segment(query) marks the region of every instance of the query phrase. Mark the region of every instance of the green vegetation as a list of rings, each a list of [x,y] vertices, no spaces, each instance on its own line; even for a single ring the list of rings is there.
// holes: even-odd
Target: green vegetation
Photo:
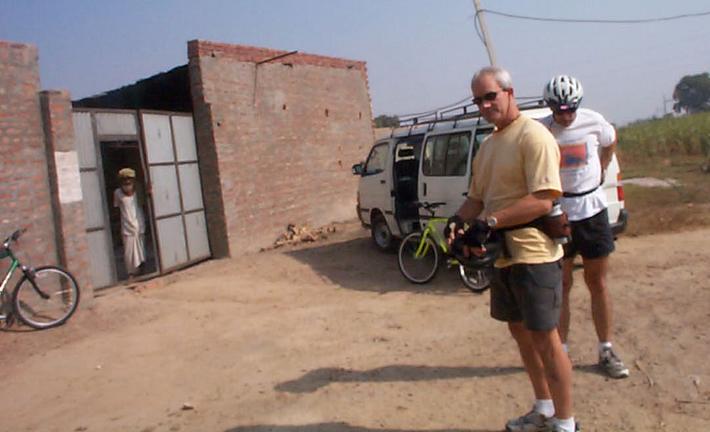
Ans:
[[[374,119],[375,127],[378,128],[388,127],[392,128],[393,127],[398,127],[400,124],[400,119],[396,116],[389,116],[384,114],[378,116]]]
[[[677,112],[693,113],[710,110],[710,75],[706,72],[700,74],[684,76],[675,87],[673,97],[675,99],[674,110]]]
[[[625,159],[634,160],[643,160],[649,158],[663,158],[679,156],[710,156],[710,112],[704,112],[675,118],[671,117],[637,122],[619,129],[619,151]]]
[[[678,185],[668,188],[651,188],[625,184],[625,205],[630,215],[627,235],[639,235],[660,232],[675,231],[710,225],[710,175],[706,172],[710,158],[710,113],[700,113],[676,118],[667,118],[638,122],[619,129],[619,143],[618,152],[624,178],[643,177],[653,177],[663,179],[674,179]]]

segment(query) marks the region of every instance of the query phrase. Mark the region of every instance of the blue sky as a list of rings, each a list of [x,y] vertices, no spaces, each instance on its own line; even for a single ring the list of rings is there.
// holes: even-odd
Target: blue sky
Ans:
[[[374,114],[401,114],[437,108],[468,96],[471,73],[488,63],[486,52],[475,31],[472,0],[153,0],[149,1],[129,0],[0,0],[0,39],[37,44],[39,48],[42,88],[70,90],[75,99],[124,85],[187,62],[186,42],[195,38],[363,60],[367,61]],[[538,96],[545,82],[554,74],[569,73],[580,79],[585,87],[585,106],[599,111],[612,121],[621,124],[663,113],[663,98],[670,98],[674,87],[682,76],[710,70],[710,16],[660,23],[629,25],[549,23],[525,21],[490,15],[485,16],[499,65],[510,69],[518,96]],[[702,0],[662,1],[658,0],[596,1],[592,2],[553,0],[480,0],[484,8],[522,15],[595,19],[638,19],[710,11],[710,3]]]

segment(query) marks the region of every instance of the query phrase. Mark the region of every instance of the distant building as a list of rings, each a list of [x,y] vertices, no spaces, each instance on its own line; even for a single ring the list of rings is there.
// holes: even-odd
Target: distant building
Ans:
[[[372,117],[365,62],[314,55],[202,41],[188,42],[188,64],[106,93],[71,102],[68,92],[47,91],[39,93],[38,55],[34,46],[0,41],[0,150],[3,154],[0,175],[5,206],[0,223],[0,234],[19,226],[30,225],[26,247],[35,263],[61,263],[77,274],[84,286],[106,287],[123,278],[117,217],[111,205],[111,193],[118,185],[114,173],[126,166],[136,169],[139,183],[145,185],[149,259],[144,270],[153,276],[211,257],[223,257],[257,250],[272,243],[289,223],[319,225],[354,217],[357,182],[350,172],[351,165],[359,161],[373,140]]]

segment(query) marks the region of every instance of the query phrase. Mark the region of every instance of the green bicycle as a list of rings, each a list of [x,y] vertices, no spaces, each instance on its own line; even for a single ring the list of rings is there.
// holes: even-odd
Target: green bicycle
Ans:
[[[26,230],[16,230],[5,240],[0,248],[0,259],[8,258],[12,260],[0,287],[0,298],[2,307],[0,311],[0,319],[5,321],[6,326],[13,325],[15,317],[25,324],[36,329],[45,329],[61,325],[71,317],[78,307],[80,294],[79,287],[75,279],[68,271],[56,266],[45,266],[34,268],[23,265],[12,251],[11,246]],[[23,273],[11,296],[6,288],[13,274],[19,268]]]
[[[448,268],[458,266],[460,279],[467,288],[475,293],[483,293],[489,286],[492,275],[492,268],[472,268],[465,265],[453,255],[447,242],[442,233],[442,228],[446,223],[448,218],[435,217],[435,209],[446,203],[440,202],[432,203],[417,203],[418,207],[423,208],[431,214],[423,231],[410,233],[401,242],[398,253],[398,262],[400,271],[406,279],[415,284],[425,284],[433,279],[439,268],[440,256],[446,257]]]

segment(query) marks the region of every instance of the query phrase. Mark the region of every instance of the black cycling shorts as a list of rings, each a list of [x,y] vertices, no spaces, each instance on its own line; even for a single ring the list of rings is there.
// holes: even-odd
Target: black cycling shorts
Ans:
[[[595,215],[586,219],[570,222],[571,228],[571,241],[564,245],[564,258],[569,259],[573,258],[579,253],[584,258],[591,259],[607,257],[615,250],[614,239],[609,222],[607,209],[605,209]]]

